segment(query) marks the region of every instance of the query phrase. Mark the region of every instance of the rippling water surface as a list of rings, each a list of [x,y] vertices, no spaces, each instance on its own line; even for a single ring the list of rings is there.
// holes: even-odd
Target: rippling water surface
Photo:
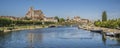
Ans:
[[[17,31],[8,33],[0,34],[0,48],[120,48],[120,39],[117,39],[104,36],[98,33],[95,33],[80,29],[79,29],[76,27],[61,27],[59,28],[47,28],[39,29],[29,30]]]

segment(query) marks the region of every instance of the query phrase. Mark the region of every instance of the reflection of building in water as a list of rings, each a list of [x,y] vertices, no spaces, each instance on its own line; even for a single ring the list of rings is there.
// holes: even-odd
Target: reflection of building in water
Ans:
[[[43,38],[42,33],[29,33],[28,35],[28,39],[29,43],[33,44],[35,42],[42,42],[42,36]]]
[[[29,33],[28,36],[28,41],[31,42],[33,41],[34,35],[35,34]]]
[[[34,39],[32,38],[34,38],[34,34],[30,33],[28,35],[28,41],[30,45],[29,47],[32,48],[33,46],[32,47]]]
[[[42,33],[33,33],[35,34],[34,37],[35,40],[33,41],[38,42],[42,42],[43,37]]]

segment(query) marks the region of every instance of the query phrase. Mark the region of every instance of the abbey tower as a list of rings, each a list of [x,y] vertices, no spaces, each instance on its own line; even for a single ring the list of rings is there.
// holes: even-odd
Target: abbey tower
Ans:
[[[45,16],[44,15],[42,11],[40,10],[34,10],[33,7],[30,7],[28,12],[26,13],[26,17],[29,18],[37,20],[43,20]]]

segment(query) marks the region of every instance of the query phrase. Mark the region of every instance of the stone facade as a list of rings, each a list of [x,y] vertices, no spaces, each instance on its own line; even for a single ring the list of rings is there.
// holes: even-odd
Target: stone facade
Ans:
[[[13,20],[20,20],[22,18],[11,16],[0,16],[0,18],[7,18]]]
[[[81,19],[81,21],[79,22],[84,23],[89,23],[89,20],[87,19]]]
[[[75,16],[73,20],[76,21],[80,22],[79,21],[81,20],[79,16]]]
[[[33,7],[30,7],[29,11],[26,13],[26,17],[31,19],[34,20],[38,20],[50,22],[59,22],[53,17],[45,17],[42,11],[40,10],[34,10]]]
[[[89,23],[89,20],[87,19],[82,19],[78,16],[75,16],[73,20],[81,23]]]
[[[42,11],[40,10],[34,10],[33,7],[30,7],[29,11],[26,13],[26,17],[29,18],[36,20],[43,20],[45,16],[44,15]]]
[[[58,20],[53,17],[46,17],[45,16],[44,21],[49,22],[58,22]]]

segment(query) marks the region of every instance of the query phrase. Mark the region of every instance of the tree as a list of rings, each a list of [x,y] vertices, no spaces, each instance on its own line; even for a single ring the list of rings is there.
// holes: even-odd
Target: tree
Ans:
[[[64,18],[60,18],[59,21],[60,22],[64,22],[66,20]]]
[[[100,27],[102,23],[101,22],[100,20],[96,21],[94,23],[95,26],[99,26]]]
[[[10,26],[12,24],[12,20],[11,20],[7,18],[0,18],[0,27],[6,26]]]
[[[59,17],[57,16],[53,17],[58,20],[59,23]]]
[[[102,14],[102,21],[107,21],[107,15],[105,10]]]
[[[31,20],[33,18],[24,17],[25,20]]]

